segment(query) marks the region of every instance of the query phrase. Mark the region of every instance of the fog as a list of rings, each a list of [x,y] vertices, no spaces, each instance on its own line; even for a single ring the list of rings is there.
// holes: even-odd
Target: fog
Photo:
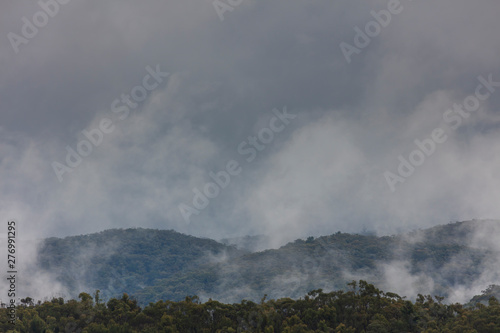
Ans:
[[[399,12],[365,45],[347,59],[340,46],[344,42],[356,48],[356,27],[362,30],[375,19],[372,13],[388,9],[388,1],[276,1],[269,3],[247,0],[220,15],[211,1],[184,1],[177,3],[161,1],[110,1],[100,5],[76,0],[58,6],[34,32],[25,27],[43,7],[31,0],[0,3],[0,66],[3,70],[0,85],[0,216],[18,221],[19,240],[85,234],[112,228],[136,227],[170,229],[197,236],[217,239],[255,235],[269,236],[269,247],[275,248],[297,238],[366,230],[383,236],[460,220],[500,218],[500,177],[499,90],[499,4],[496,0],[467,1],[463,0],[423,1],[401,0]],[[409,177],[399,175],[400,155],[407,160],[418,147],[414,141],[430,139],[435,129],[442,129],[446,139],[422,158]],[[454,104],[464,104],[468,96],[473,96],[489,93],[475,111],[467,111],[458,122]],[[222,189],[209,174],[226,170],[231,160],[241,168]],[[211,182],[218,194],[195,206],[196,190],[202,191]],[[33,259],[35,246],[19,244],[19,261],[26,265]],[[383,268],[387,275],[407,276],[404,262]],[[68,153],[79,149],[87,156],[69,157],[76,167],[68,166]],[[245,142],[255,153],[253,160],[238,147]],[[425,288],[432,287],[432,281],[413,277],[403,280],[420,281]],[[391,186],[385,175],[389,172],[401,179]],[[492,279],[498,272],[485,272],[484,280]],[[291,118],[272,120],[286,111]],[[127,104],[123,94],[138,97]],[[188,220],[180,207],[190,207]],[[95,146],[91,141],[84,133],[94,133]],[[393,286],[406,288],[396,280]],[[252,137],[259,141],[252,147]]]

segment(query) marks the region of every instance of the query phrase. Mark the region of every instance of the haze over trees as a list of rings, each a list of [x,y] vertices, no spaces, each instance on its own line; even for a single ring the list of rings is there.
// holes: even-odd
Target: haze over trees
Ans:
[[[280,248],[251,253],[251,238],[246,238],[243,248],[225,243],[184,235],[171,230],[131,229],[115,229],[89,235],[46,239],[39,248],[37,264],[39,272],[49,273],[72,293],[68,296],[76,298],[75,292],[101,290],[101,298],[120,297],[125,292],[135,296],[141,306],[161,300],[182,301],[188,295],[197,295],[204,301],[210,298],[230,304],[245,299],[258,302],[265,293],[275,299],[286,297],[298,298],[313,289],[333,290],[345,288],[346,284],[354,279],[362,279],[414,299],[418,293],[444,296],[446,302],[466,302],[495,282],[490,279],[498,269],[498,250],[490,235],[495,236],[499,223],[494,221],[470,221],[449,224],[401,235],[377,237],[378,236],[340,233],[315,238],[299,239]]]
[[[99,290],[92,296],[86,293],[80,293],[79,300],[66,301],[60,297],[38,304],[26,304],[17,310],[18,319],[15,326],[7,323],[7,309],[0,309],[0,331],[5,332],[81,332],[85,333],[138,332],[194,332],[212,332],[216,333],[231,332],[314,332],[356,333],[381,332],[423,332],[427,333],[442,332],[500,332],[500,303],[492,296],[486,306],[480,303],[467,307],[461,304],[442,304],[442,297],[419,294],[415,302],[407,300],[394,293],[382,291],[366,281],[350,282],[346,291],[340,290],[326,293],[321,290],[313,290],[299,299],[284,298],[266,300],[266,295],[258,303],[242,299],[240,303],[226,304],[212,300],[201,302],[197,296],[189,296],[181,301],[158,301],[141,308],[135,300],[124,293],[121,298],[112,298],[106,303],[101,301]]]

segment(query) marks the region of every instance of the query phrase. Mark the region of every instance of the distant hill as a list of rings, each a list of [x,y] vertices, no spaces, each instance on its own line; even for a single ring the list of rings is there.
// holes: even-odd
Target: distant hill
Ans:
[[[474,306],[479,303],[484,305],[488,305],[489,304],[489,300],[493,297],[497,299],[498,300],[500,300],[500,286],[498,285],[491,285],[486,288],[486,289],[482,291],[481,295],[477,295],[473,297],[467,305],[470,306]]]
[[[196,269],[210,260],[210,256],[223,256],[229,258],[237,257],[247,253],[232,246],[227,246],[210,239],[204,239],[186,235],[170,230],[139,229],[113,229],[94,234],[62,238],[50,238],[43,241],[38,251],[38,264],[41,269],[56,274],[61,282],[71,290],[91,290],[100,289],[104,297],[119,295],[124,292],[132,293],[146,286],[154,284],[156,280],[175,277],[179,273],[184,274]]]
[[[280,248],[258,252],[249,251],[258,239],[248,238],[247,246],[238,248],[227,239],[224,244],[208,239],[197,238],[172,231],[144,229],[117,229],[89,235],[46,239],[40,247],[38,262],[41,269],[56,273],[60,282],[75,291],[100,289],[104,297],[117,296],[124,292],[134,294],[142,305],[162,299],[181,300],[188,295],[197,295],[204,299],[210,298],[230,302],[246,299],[258,301],[266,294],[271,298],[288,297],[299,297],[311,290],[320,288],[331,290],[345,287],[346,282],[361,278],[380,285],[386,285],[405,277],[401,275],[400,271],[415,279],[414,284],[432,281],[432,293],[447,296],[458,286],[471,287],[499,254],[496,249],[484,245],[478,237],[486,229],[486,234],[496,232],[500,222],[492,221],[468,221],[445,225],[401,235],[379,237],[371,235],[360,235],[340,233],[317,238],[299,239]]]
[[[254,236],[249,236],[229,238],[225,238],[220,240],[221,243],[227,245],[233,245],[240,249],[252,252],[262,251],[268,249],[268,245],[270,242],[270,237],[263,235],[252,235]]]

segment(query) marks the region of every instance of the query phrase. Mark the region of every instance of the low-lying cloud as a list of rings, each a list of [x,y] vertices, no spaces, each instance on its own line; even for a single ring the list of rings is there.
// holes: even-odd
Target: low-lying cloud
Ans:
[[[95,232],[110,228],[136,226],[176,230],[190,234],[218,239],[253,234],[267,234],[273,248],[297,237],[366,230],[383,235],[459,220],[499,217],[500,179],[498,93],[493,95],[454,131],[446,133],[449,138],[392,193],[388,187],[383,172],[397,168],[399,155],[409,154],[415,147],[415,141],[429,137],[434,129],[443,125],[443,113],[475,91],[479,75],[500,81],[500,40],[496,37],[498,1],[485,0],[479,5],[463,0],[448,0],[434,4],[411,1],[349,65],[338,45],[353,38],[353,28],[374,19],[369,13],[387,8],[387,0],[367,3],[281,1],[266,3],[247,0],[220,20],[210,1],[176,3],[153,1],[147,4],[116,0],[96,6],[74,1],[65,4],[43,29],[15,53],[6,34],[19,31],[23,20],[41,9],[36,3],[21,2],[0,4],[0,30],[4,36],[0,46],[0,65],[5,69],[0,84],[0,216],[17,219],[23,236],[31,239]],[[298,117],[199,214],[186,224],[178,205],[193,200],[192,188],[200,188],[210,181],[210,171],[220,170],[234,157],[240,143],[269,124],[272,109],[285,107]],[[109,116],[110,103],[142,82],[145,67],[157,64],[170,75],[167,82],[150,93],[138,109],[132,111],[60,184],[51,163],[64,160],[67,146],[75,147],[83,138],[81,130],[99,127],[101,119]],[[475,24],[462,24],[464,16]],[[393,268],[404,272],[404,265]]]

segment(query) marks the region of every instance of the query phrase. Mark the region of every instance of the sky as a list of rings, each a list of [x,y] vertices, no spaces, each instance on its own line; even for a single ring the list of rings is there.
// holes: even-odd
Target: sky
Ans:
[[[0,6],[0,215],[3,220],[16,220],[19,234],[33,238],[86,234],[113,228],[137,227],[167,229],[213,239],[258,234],[271,235],[275,245],[294,239],[343,232],[370,232],[390,234],[463,220],[500,218],[500,74],[499,1],[491,0],[318,1],[279,0],[266,2],[253,0],[116,1],[43,0],[39,1],[3,1]]]

